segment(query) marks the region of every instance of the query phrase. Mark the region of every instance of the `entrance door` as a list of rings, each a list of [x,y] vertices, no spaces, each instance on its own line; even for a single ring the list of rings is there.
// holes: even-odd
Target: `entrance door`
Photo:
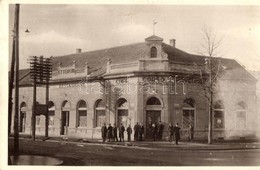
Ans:
[[[19,128],[19,132],[25,132],[25,124],[26,116],[26,112],[21,111],[20,114],[20,119],[19,126],[20,124]]]
[[[68,133],[69,119],[69,111],[62,111],[61,120],[61,129],[60,134],[62,135],[66,135]]]
[[[153,123],[157,125],[158,125],[158,124],[161,119],[161,111],[154,111],[150,110],[152,111],[147,111],[146,118],[146,139],[153,139],[152,130],[152,125]]]

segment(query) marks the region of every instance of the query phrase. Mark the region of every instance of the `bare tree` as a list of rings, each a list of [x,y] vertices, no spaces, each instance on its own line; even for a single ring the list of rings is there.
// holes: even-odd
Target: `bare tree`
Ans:
[[[222,40],[217,38],[217,34],[212,31],[212,30],[205,26],[204,26],[202,30],[203,36],[204,36],[204,40],[201,44],[201,49],[199,50],[199,54],[205,57],[204,69],[200,69],[200,83],[202,87],[204,92],[204,96],[205,96],[209,104],[209,109],[208,130],[208,143],[211,144],[212,142],[212,130],[213,110],[213,103],[215,95],[217,92],[217,82],[218,78],[220,75],[221,65],[221,61],[218,57],[219,57],[219,51],[220,45]]]

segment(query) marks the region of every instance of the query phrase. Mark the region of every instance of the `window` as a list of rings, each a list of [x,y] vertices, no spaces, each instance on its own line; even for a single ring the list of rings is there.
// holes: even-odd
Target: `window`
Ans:
[[[78,114],[77,123],[77,127],[86,127],[87,125],[87,106],[85,101],[81,100],[82,101],[79,101],[77,108],[77,116]]]
[[[105,124],[105,102],[104,104],[103,99],[102,101],[101,99],[97,101],[96,104],[95,108],[96,120],[95,126],[97,127],[101,127],[104,122]]]
[[[157,56],[157,48],[156,47],[152,47],[151,50],[151,58],[156,58]]]
[[[40,125],[40,116],[36,116],[36,125]]]
[[[122,123],[126,128],[128,124],[128,103],[126,99],[120,99],[119,98],[117,107],[118,115],[118,122],[117,122],[119,126]]]
[[[183,125],[183,129],[187,129],[188,128],[190,123],[194,126],[195,124],[194,125],[195,121],[195,108],[194,110],[195,101],[193,99],[189,98],[184,100],[183,109],[183,114],[182,119]]]
[[[243,102],[241,102],[237,104],[236,113],[236,129],[241,130],[246,129],[246,104]]]
[[[214,120],[214,128],[217,129],[223,129],[225,128],[224,115],[224,106],[222,102],[223,101],[219,101],[215,103],[214,106],[214,114],[213,112]]]
[[[49,125],[53,126],[54,124],[55,109],[55,106],[53,102],[51,101],[50,101],[48,106],[49,114]]]

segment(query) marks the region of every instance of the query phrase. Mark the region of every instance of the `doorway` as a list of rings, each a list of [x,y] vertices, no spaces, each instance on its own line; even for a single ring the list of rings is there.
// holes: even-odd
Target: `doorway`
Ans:
[[[61,129],[60,134],[63,135],[67,135],[68,133],[69,119],[69,111],[62,111],[61,118]]]
[[[158,125],[159,121],[161,121],[161,111],[148,110],[147,112],[146,110],[146,139],[153,139],[152,128],[152,124]]]
[[[26,116],[26,112],[22,111],[20,113],[19,127],[19,132],[25,132],[25,124]]]

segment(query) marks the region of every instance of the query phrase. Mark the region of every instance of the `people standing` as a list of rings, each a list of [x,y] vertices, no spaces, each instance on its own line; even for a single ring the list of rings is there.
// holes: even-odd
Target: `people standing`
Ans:
[[[140,122],[140,127],[139,140],[142,141],[143,140],[144,128],[143,124],[141,123]]]
[[[114,141],[118,142],[117,129],[116,123],[115,122],[112,130],[113,134],[113,141]]]
[[[154,141],[158,140],[157,139],[157,126],[154,122],[152,125],[152,133]]]
[[[176,145],[178,145],[178,141],[180,140],[180,129],[178,125],[178,124],[177,122],[173,130],[174,131],[175,141]]]
[[[106,125],[104,122],[101,128],[101,132],[103,141],[104,143],[106,141],[107,129]]]
[[[169,123],[168,132],[169,130],[169,142],[172,142],[173,140],[174,131],[174,127],[173,127],[172,123]]]
[[[161,140],[162,140],[162,136],[164,127],[163,123],[160,121],[159,120],[158,131],[158,139]]]
[[[121,143],[123,141],[124,143],[124,136],[125,128],[122,123],[121,123],[119,127],[119,138]]]
[[[109,125],[107,129],[107,132],[108,142],[111,142],[112,138],[112,127],[110,123],[109,124]]]
[[[191,143],[193,141],[194,131],[194,127],[190,122],[189,125],[188,131],[189,137],[188,139]]]
[[[138,137],[140,132],[140,126],[138,122],[137,122],[135,126],[134,127],[134,141],[138,141]]]
[[[130,123],[129,126],[128,126],[126,131],[127,131],[128,138],[128,142],[132,141],[131,140],[132,129]]]

